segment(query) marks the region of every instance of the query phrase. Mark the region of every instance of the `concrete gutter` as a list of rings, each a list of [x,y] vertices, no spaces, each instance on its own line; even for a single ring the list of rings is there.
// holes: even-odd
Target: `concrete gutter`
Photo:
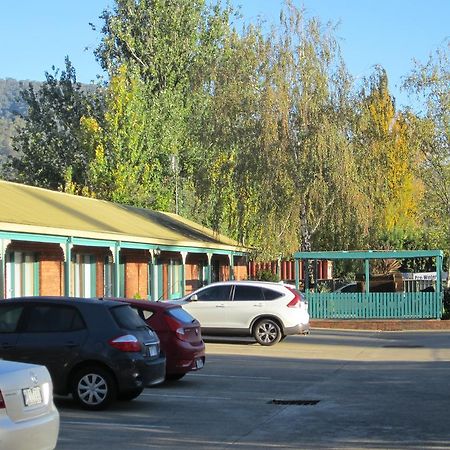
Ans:
[[[421,320],[400,320],[396,319],[388,320],[351,320],[353,319],[342,320],[314,319],[310,321],[310,327],[313,329],[317,329],[321,328],[328,329],[367,330],[390,331],[419,330],[450,330],[450,320],[423,319]]]

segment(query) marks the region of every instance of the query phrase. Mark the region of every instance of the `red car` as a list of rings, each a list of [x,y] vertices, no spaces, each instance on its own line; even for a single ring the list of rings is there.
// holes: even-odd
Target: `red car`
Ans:
[[[179,305],[162,302],[143,300],[114,298],[114,300],[125,302],[135,309],[140,316],[157,334],[160,340],[160,345],[166,357],[166,380],[179,380],[188,372],[202,369],[205,363],[205,345],[201,333],[200,323]]]

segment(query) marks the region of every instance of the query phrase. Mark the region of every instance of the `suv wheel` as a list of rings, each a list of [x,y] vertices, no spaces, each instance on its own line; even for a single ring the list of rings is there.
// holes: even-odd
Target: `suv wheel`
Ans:
[[[90,366],[79,370],[74,376],[72,380],[72,394],[75,400],[84,408],[90,410],[101,410],[107,407],[112,401],[116,399],[117,391],[114,379],[109,372],[102,368],[94,366]]]
[[[276,344],[281,340],[282,334],[279,325],[274,321],[270,319],[263,319],[255,324],[253,331],[253,335],[257,342],[262,345],[266,346],[270,346]]]

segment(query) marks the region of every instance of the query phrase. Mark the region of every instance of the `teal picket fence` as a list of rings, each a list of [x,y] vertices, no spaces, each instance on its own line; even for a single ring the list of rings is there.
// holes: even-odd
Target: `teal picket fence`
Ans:
[[[394,293],[389,292],[385,293],[306,293],[305,295],[309,305],[309,312],[312,319],[419,319],[432,318],[437,319],[441,318],[443,294],[434,292],[408,292]]]

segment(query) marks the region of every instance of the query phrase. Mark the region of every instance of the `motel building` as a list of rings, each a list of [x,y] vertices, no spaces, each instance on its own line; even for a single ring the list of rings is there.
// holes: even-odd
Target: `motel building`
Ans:
[[[0,298],[37,295],[45,296],[108,297],[124,297],[154,300],[178,298],[203,285],[216,281],[235,279],[247,279],[247,251],[235,241],[175,214],[153,211],[4,181],[0,180]]]

